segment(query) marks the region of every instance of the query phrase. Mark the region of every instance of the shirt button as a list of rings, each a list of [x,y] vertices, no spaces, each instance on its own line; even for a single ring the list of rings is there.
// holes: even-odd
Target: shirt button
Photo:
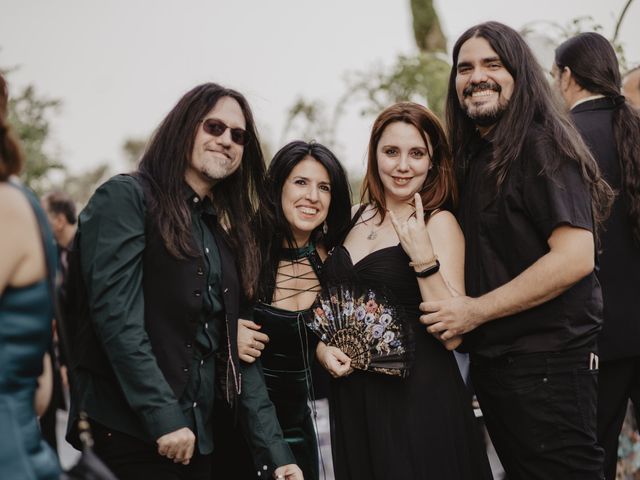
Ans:
[[[205,329],[208,329],[208,322],[206,322],[205,325]]]
[[[184,372],[188,372],[189,370],[188,366],[187,368],[186,366],[183,370]]]
[[[204,272],[202,267],[198,267],[197,270],[197,274],[198,276],[202,276],[204,273]]]
[[[224,293],[228,293],[229,289],[230,288],[225,288],[223,292]]]
[[[207,253],[209,253],[209,248],[207,247],[205,247],[205,253],[209,254]]]
[[[203,366],[204,364],[204,360],[201,360],[200,362],[200,366]]]
[[[197,402],[193,402],[193,408],[196,408],[197,406]]]
[[[188,348],[192,348],[192,344],[191,343],[187,343],[186,346]]]
[[[208,287],[209,292],[210,291],[212,290],[212,286],[210,284]]]
[[[196,204],[198,203],[200,199],[196,196],[196,197],[193,198],[193,203],[197,203]]]
[[[201,291],[199,290],[195,290],[193,293],[195,297],[200,297],[201,295]]]
[[[263,465],[262,469],[265,471],[268,469],[267,465]]]

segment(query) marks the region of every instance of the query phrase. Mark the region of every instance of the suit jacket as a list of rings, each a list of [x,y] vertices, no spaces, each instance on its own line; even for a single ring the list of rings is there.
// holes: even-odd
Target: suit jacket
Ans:
[[[599,98],[579,104],[571,110],[571,114],[577,128],[596,160],[605,179],[613,189],[619,192],[614,203],[611,213],[600,236],[602,250],[599,256],[599,269],[598,276],[602,286],[604,306],[604,318],[603,329],[599,337],[599,353],[602,359],[610,360],[640,355],[640,296],[637,289],[640,284],[640,250],[633,242],[628,214],[628,200],[622,188],[622,173],[613,128],[614,117],[616,106],[611,98]],[[635,138],[624,140],[640,142],[640,131]]]

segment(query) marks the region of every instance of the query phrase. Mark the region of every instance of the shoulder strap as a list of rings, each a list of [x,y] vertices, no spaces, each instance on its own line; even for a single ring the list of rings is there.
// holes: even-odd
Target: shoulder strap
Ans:
[[[25,187],[13,181],[9,181],[8,183],[23,193],[27,199],[36,218],[42,245],[46,268],[46,276],[50,295],[56,320],[59,316],[59,305],[57,301],[56,290],[57,280],[57,266],[56,245],[47,218],[38,201],[35,195]]]
[[[366,209],[367,208],[367,204],[361,204],[357,211],[356,212],[353,216],[349,225],[349,230],[351,230],[355,225],[362,215]]]

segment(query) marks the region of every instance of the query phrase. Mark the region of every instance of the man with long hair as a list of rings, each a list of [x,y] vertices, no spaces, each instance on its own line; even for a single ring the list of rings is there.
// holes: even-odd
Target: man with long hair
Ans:
[[[72,379],[77,383],[69,417],[74,421],[82,409],[89,415],[95,438],[95,449],[120,480],[145,478],[162,479],[212,479],[213,418],[222,402],[234,403],[251,448],[258,477],[267,478],[275,469],[276,478],[303,478],[283,437],[258,364],[240,365],[237,348],[237,322],[255,294],[260,264],[254,218],[262,190],[265,167],[251,110],[245,98],[235,91],[209,82],[187,92],[161,123],[143,154],[138,170],[131,175],[119,175],[100,186],[80,216],[76,243],[80,285],[86,288],[86,295],[70,292],[78,284],[69,279],[69,302],[86,300],[88,318],[71,318],[77,356]],[[70,279],[77,267],[70,263]]]
[[[612,480],[616,477],[618,441],[629,398],[633,400],[637,411],[640,397],[640,297],[637,292],[640,281],[640,115],[620,92],[621,79],[617,57],[609,41],[597,32],[586,32],[567,40],[556,49],[552,73],[555,87],[562,97],[579,131],[595,158],[606,180],[618,193],[601,236],[600,270],[598,277],[602,286],[604,305],[604,324],[598,340],[600,363],[598,390],[598,438],[605,451],[605,477]]]
[[[464,333],[463,348],[471,353],[471,377],[489,432],[509,479],[545,479],[578,478],[585,480],[602,478],[602,451],[596,440],[597,357],[595,340],[602,324],[602,296],[594,271],[596,230],[607,214],[613,192],[600,177],[595,161],[560,107],[553,101],[550,86],[527,44],[516,31],[500,23],[490,22],[469,28],[454,45],[447,103],[448,128],[461,188],[459,219],[466,238],[465,282],[468,295],[444,301],[422,303],[427,329],[442,341]]]

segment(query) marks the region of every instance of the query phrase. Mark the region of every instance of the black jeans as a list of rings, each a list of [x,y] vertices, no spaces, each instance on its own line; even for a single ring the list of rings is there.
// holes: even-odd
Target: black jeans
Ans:
[[[637,425],[640,426],[640,417],[638,409],[640,408],[640,356],[601,362],[599,376],[598,419],[598,438],[605,451],[605,477],[609,480],[615,480],[618,455],[618,445],[619,437],[626,413],[629,398],[633,403]]]
[[[541,353],[500,357],[496,359],[489,359],[471,355],[471,376],[489,433],[509,480],[603,480],[603,449],[597,444],[596,425],[597,385],[597,370],[589,361],[590,354],[586,351],[570,351],[555,353]]]
[[[144,479],[163,480],[211,480],[212,476],[211,467],[211,455],[201,455],[196,452],[187,466],[177,463],[157,453],[157,445],[145,442],[137,438],[108,428],[92,421],[91,425],[95,444],[94,449],[96,453],[112,471],[119,480],[140,480]]]

